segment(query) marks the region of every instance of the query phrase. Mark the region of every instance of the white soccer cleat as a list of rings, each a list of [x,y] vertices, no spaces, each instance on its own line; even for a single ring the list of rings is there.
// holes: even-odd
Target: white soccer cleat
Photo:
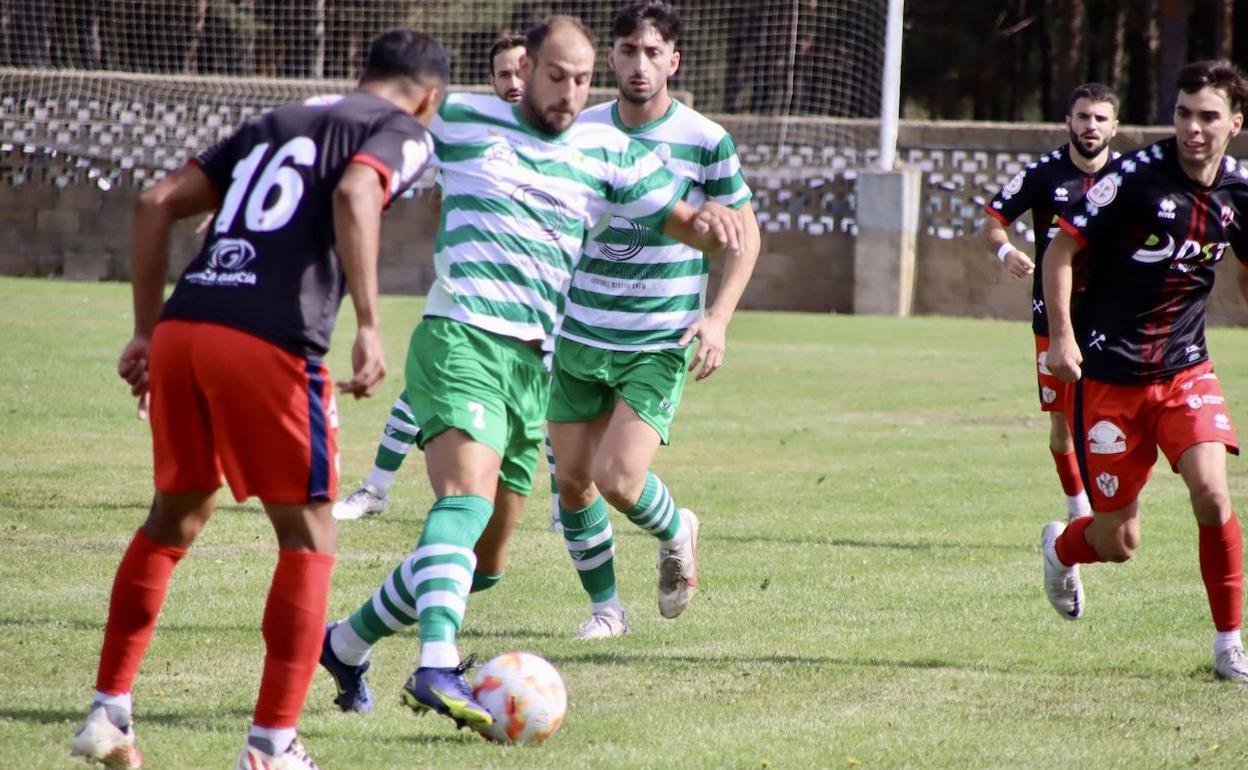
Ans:
[[[685,520],[689,528],[689,536],[684,545],[669,549],[660,543],[658,565],[658,604],[661,615],[669,619],[677,617],[686,610],[696,590],[698,582],[696,556],[699,525],[699,520],[691,510],[683,508],[677,511]]]
[[[592,614],[590,619],[582,623],[573,637],[574,640],[592,640],[619,637],[628,633],[629,629],[626,618],[623,614],[618,615],[612,612],[605,612]]]
[[[1064,529],[1064,525],[1056,520],[1046,524],[1042,532],[1042,555],[1044,566],[1044,582],[1046,595],[1050,603],[1061,616],[1069,620],[1076,620],[1082,615],[1084,604],[1084,595],[1079,573],[1078,565],[1068,567],[1061,563],[1055,551],[1055,541]]]
[[[385,509],[387,502],[387,497],[380,494],[378,490],[366,482],[345,498],[335,503],[332,510],[332,517],[337,520],[354,520],[369,515],[381,513]]]
[[[320,770],[297,737],[280,755],[272,756],[249,744],[245,745],[239,756],[235,770]]]
[[[1224,680],[1236,681],[1242,684],[1248,684],[1248,657],[1241,646],[1232,646],[1223,650],[1214,657],[1213,670],[1216,678]]]
[[[132,724],[123,729],[116,726],[109,720],[105,706],[95,706],[89,713],[83,725],[71,742],[71,756],[81,757],[89,763],[99,763],[110,770],[136,770],[141,767],[142,757],[135,743],[135,732]]]

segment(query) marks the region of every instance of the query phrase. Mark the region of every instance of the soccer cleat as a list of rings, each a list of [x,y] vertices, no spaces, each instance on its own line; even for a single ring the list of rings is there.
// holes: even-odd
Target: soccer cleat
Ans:
[[[109,720],[106,707],[99,704],[91,709],[83,725],[75,735],[71,743],[71,756],[83,757],[88,763],[99,763],[110,770],[136,770],[141,767],[142,757],[135,743],[135,734],[132,723],[120,729]]]
[[[658,603],[661,615],[669,619],[677,617],[686,610],[697,588],[697,571],[696,556],[699,522],[697,517],[690,509],[682,508],[678,512],[688,524],[690,532],[685,544],[670,549],[660,544],[658,566]]]
[[[343,712],[367,712],[372,710],[373,702],[370,690],[364,677],[370,666],[367,660],[357,666],[342,662],[333,651],[330,641],[332,631],[339,624],[335,622],[327,625],[323,640],[320,665],[332,676],[339,694],[332,700]]]
[[[1045,525],[1042,532],[1042,555],[1044,567],[1044,582],[1046,595],[1050,603],[1061,616],[1069,620],[1076,620],[1082,615],[1084,604],[1083,590],[1080,578],[1078,565],[1067,567],[1059,561],[1055,549],[1055,541],[1065,527],[1061,522],[1053,521]]]
[[[1248,684],[1248,657],[1241,646],[1232,646],[1221,651],[1214,657],[1213,670],[1216,678],[1226,680],[1236,681],[1242,684]]]
[[[420,717],[430,711],[449,717],[461,729],[466,726],[478,731],[488,728],[494,722],[491,714],[474,697],[470,688],[464,678],[464,673],[475,664],[475,656],[471,656],[455,668],[420,667],[408,678],[401,693],[401,701]]]
[[[248,743],[239,755],[235,770],[319,770],[318,766],[312,759],[300,740],[296,737],[281,755],[271,755]]]
[[[629,628],[625,616],[609,612],[592,614],[590,619],[581,624],[573,637],[574,640],[592,640],[619,637],[628,633]]]
[[[366,482],[345,498],[335,503],[332,510],[332,517],[337,520],[354,520],[366,516],[381,513],[385,509],[387,502],[387,497],[379,493],[377,489]]]

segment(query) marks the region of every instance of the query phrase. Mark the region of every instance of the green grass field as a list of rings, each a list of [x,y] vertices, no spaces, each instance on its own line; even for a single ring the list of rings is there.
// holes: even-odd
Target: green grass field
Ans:
[[[486,657],[515,648],[540,652],[563,672],[572,701],[565,726],[545,746],[495,747],[439,718],[416,719],[398,705],[397,691],[416,660],[414,634],[379,645],[370,677],[380,704],[370,716],[342,715],[332,705],[333,683],[318,673],[300,726],[305,742],[326,770],[409,768],[964,768],[1243,767],[1248,765],[1248,690],[1212,680],[1210,624],[1197,564],[1196,534],[1183,486],[1161,465],[1144,496],[1144,544],[1132,563],[1084,569],[1089,610],[1077,624],[1060,620],[1044,599],[1037,542],[1041,524],[1064,513],[1035,400],[1030,330],[1020,323],[928,318],[908,320],[742,312],[731,330],[727,364],[714,378],[688,387],[670,446],[655,465],[677,499],[702,515],[700,595],[680,620],[663,621],[654,604],[654,542],[617,517],[617,567],[633,633],[600,644],[570,641],[586,605],[559,537],[547,531],[548,497],[538,491],[513,541],[507,579],[471,601],[461,647]],[[89,700],[112,574],[151,497],[149,436],[113,366],[131,326],[126,286],[4,279],[0,285],[0,693],[0,767],[72,768],[67,746]],[[150,768],[231,768],[248,724],[263,655],[259,622],[276,551],[271,532],[256,503],[235,506],[229,498],[179,568],[136,688],[138,734]],[[383,516],[342,526],[330,613],[340,617],[356,607],[414,544],[430,498],[420,457],[412,457]],[[392,296],[382,302],[391,377],[374,400],[340,403],[344,487],[366,473],[386,410],[399,389],[406,334],[419,317],[419,301]],[[1248,330],[1216,329],[1210,340],[1233,415],[1248,432]],[[343,375],[353,326],[348,302],[330,368]],[[1237,501],[1248,495],[1246,463],[1231,459],[1231,484]]]

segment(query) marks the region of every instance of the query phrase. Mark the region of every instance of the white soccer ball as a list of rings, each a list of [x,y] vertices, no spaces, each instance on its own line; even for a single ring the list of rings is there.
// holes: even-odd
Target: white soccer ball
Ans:
[[[480,732],[486,739],[508,744],[540,743],[552,735],[561,725],[567,710],[567,693],[559,673],[547,660],[533,653],[513,652],[497,656],[478,669],[472,683],[473,697],[492,714],[493,724]]]

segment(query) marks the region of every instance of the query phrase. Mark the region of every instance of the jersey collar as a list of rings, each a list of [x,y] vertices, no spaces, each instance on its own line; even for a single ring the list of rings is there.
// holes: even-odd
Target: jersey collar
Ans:
[[[619,100],[615,100],[611,103],[610,112],[612,121],[616,128],[629,135],[641,134],[649,131],[669,120],[678,108],[679,102],[673,97],[666,112],[653,120],[639,126],[632,127],[625,124],[620,117],[618,112]]]

